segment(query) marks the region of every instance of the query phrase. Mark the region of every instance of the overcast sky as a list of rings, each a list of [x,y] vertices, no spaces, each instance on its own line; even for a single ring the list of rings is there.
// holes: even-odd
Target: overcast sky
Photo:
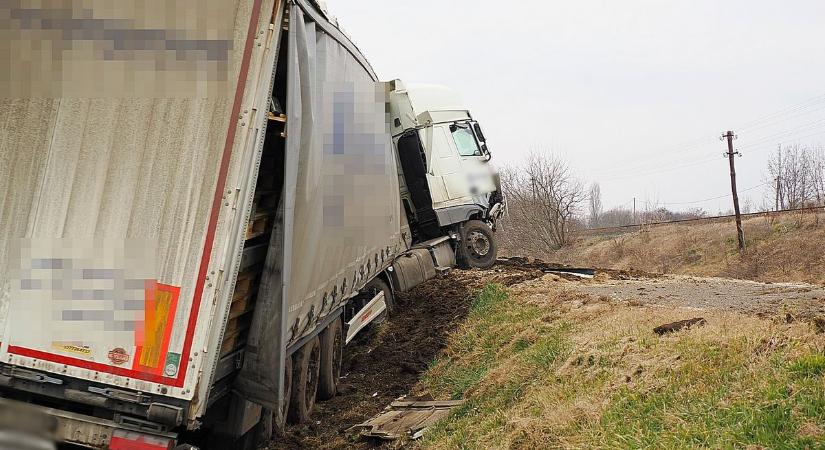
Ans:
[[[642,210],[644,200],[656,200],[672,209],[702,207],[712,214],[732,208],[730,198],[683,204],[731,193],[727,164],[720,154],[727,149],[717,138],[729,128],[741,136],[736,143],[745,156],[737,161],[740,192],[763,183],[767,156],[780,143],[825,143],[825,1],[725,0],[658,1],[650,0],[501,1],[485,0],[438,1],[328,0],[329,9],[366,55],[382,79],[400,78],[408,82],[444,84],[458,90],[485,130],[496,164],[518,164],[532,150],[553,152],[565,158],[582,180],[600,182],[606,207],[630,204],[635,195]],[[760,187],[740,194],[755,207],[762,203],[766,188]]]

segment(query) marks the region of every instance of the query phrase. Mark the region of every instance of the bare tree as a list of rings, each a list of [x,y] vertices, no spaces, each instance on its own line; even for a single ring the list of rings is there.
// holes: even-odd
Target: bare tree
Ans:
[[[575,222],[575,217],[586,198],[585,190],[582,183],[574,177],[566,163],[561,159],[550,154],[533,152],[522,167],[501,170],[503,187],[508,200],[509,218],[506,232],[516,247],[540,245],[546,251],[556,250],[568,243],[571,225]]]
[[[797,209],[813,204],[822,205],[825,198],[825,186],[823,182],[825,167],[825,155],[821,146],[811,147],[795,144],[778,147],[768,163],[768,177],[766,181],[771,187],[771,193],[778,209]]]
[[[600,223],[600,218],[603,212],[603,208],[601,196],[600,185],[595,182],[591,184],[589,191],[589,224],[590,228],[597,228]]]

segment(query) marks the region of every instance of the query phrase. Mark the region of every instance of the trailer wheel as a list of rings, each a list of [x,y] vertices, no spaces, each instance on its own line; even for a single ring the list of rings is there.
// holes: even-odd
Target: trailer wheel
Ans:
[[[316,336],[295,352],[293,361],[292,394],[287,416],[289,423],[298,424],[308,421],[315,403],[318,386],[321,350],[319,338]]]
[[[280,412],[264,408],[261,413],[261,419],[258,425],[258,435],[255,449],[264,444],[268,443],[274,437],[280,437],[285,435],[286,419],[290,402],[292,386],[292,357],[286,355],[284,371],[285,376],[283,397],[281,401]]]
[[[319,381],[317,396],[319,400],[327,400],[335,396],[337,392],[337,386],[340,376],[344,344],[343,327],[340,317],[328,325],[326,329],[321,333],[320,337],[321,355]]]
[[[477,268],[482,269],[490,269],[495,263],[497,255],[497,246],[492,229],[488,225],[481,221],[477,220],[471,220],[466,223],[463,228],[462,237],[457,253],[459,267],[463,269]]]
[[[392,289],[389,286],[382,278],[376,277],[366,284],[362,291],[367,294],[364,305],[380,292],[384,292],[384,298],[386,306],[386,310],[379,316],[374,319],[372,323],[375,324],[381,324],[387,321],[392,314],[394,309],[394,301]]]
[[[287,418],[290,406],[293,387],[293,355],[287,355],[285,359],[284,376],[284,391],[280,406],[280,413],[272,413],[273,419],[273,424],[272,431],[277,436],[283,436],[285,432]]]

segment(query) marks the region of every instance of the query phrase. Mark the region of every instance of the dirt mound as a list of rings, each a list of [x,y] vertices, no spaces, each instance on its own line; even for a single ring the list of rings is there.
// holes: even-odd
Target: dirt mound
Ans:
[[[396,312],[387,324],[364,332],[345,352],[342,370],[341,393],[332,400],[316,404],[312,423],[290,427],[285,436],[270,443],[269,449],[344,449],[391,448],[397,444],[365,441],[346,430],[380,412],[391,402],[400,396],[407,395],[436,356],[446,346],[448,334],[456,328],[468,314],[475,294],[487,283],[498,283],[509,286],[542,276],[543,272],[535,268],[515,265],[499,265],[487,271],[474,270],[464,271],[456,270],[446,277],[432,280],[405,294],[400,294],[396,299]]]

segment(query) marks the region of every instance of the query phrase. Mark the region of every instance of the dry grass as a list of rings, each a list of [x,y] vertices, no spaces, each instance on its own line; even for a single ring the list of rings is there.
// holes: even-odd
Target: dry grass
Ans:
[[[825,215],[810,212],[803,215],[797,213],[771,218],[758,217],[745,220],[744,225],[748,250],[744,257],[739,256],[736,245],[735,225],[731,222],[677,224],[653,227],[647,230],[609,236],[596,236],[580,238],[570,246],[546,259],[556,259],[569,264],[639,270],[655,273],[670,273],[703,276],[721,276],[770,282],[791,281],[825,284]]]
[[[478,297],[467,323],[451,337],[448,349],[431,368],[417,393],[442,398],[466,398],[468,402],[447,420],[433,429],[419,446],[428,449],[661,448],[686,448],[709,447],[820,448],[825,437],[825,339],[806,323],[787,324],[722,312],[702,311],[708,325],[660,337],[651,332],[658,325],[696,316],[696,309],[636,307],[568,290],[561,283],[548,277],[517,285],[509,291],[498,285],[488,286]]]

